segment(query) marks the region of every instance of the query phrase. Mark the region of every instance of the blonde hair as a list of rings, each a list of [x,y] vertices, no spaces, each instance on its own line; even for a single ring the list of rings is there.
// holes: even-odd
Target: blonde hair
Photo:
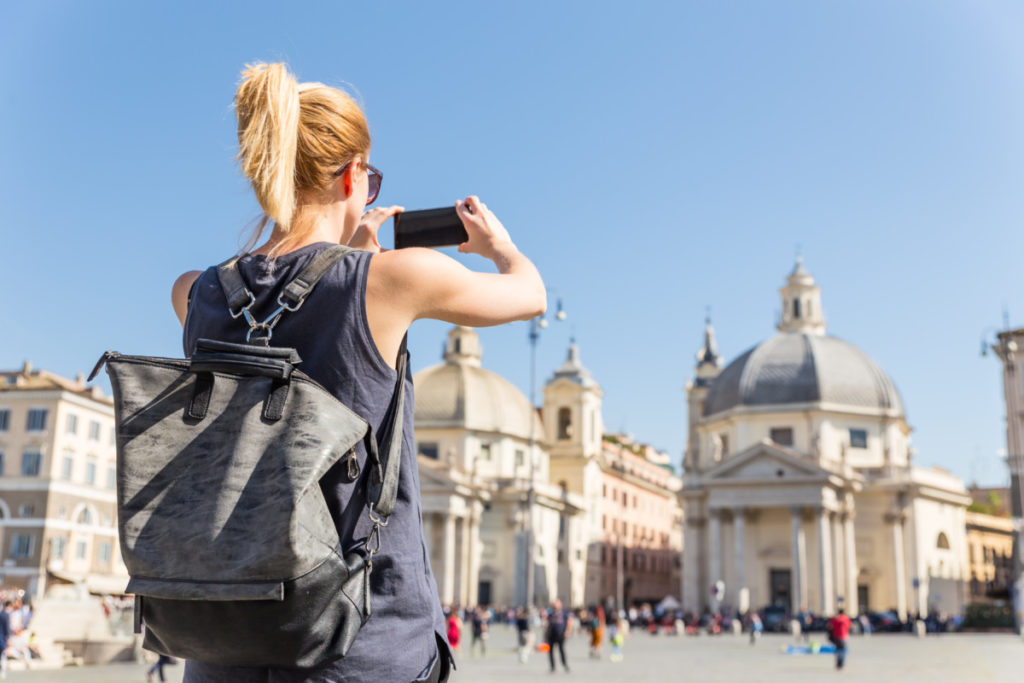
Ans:
[[[242,171],[249,180],[264,214],[254,229],[242,252],[246,252],[257,243],[270,220],[285,236],[270,252],[271,258],[302,240],[312,229],[293,225],[302,192],[325,189],[338,169],[358,155],[369,156],[370,136],[364,114],[358,104],[346,93],[318,82],[299,83],[284,63],[257,63],[245,65],[235,98],[239,147],[237,158]]]

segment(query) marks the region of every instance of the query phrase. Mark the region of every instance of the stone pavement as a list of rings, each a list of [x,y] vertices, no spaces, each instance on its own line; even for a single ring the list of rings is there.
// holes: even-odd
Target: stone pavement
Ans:
[[[494,625],[486,656],[469,657],[467,652],[461,652],[452,683],[487,683],[493,681],[528,681],[532,679],[640,682],[691,680],[706,682],[759,681],[793,683],[827,680],[835,674],[845,682],[873,682],[880,680],[935,683],[947,681],[969,681],[973,683],[1018,683],[1024,679],[1024,640],[1016,636],[997,634],[953,634],[919,639],[907,634],[880,634],[852,639],[846,670],[835,673],[832,655],[784,655],[779,651],[792,641],[789,636],[768,634],[755,646],[750,646],[746,637],[720,636],[677,637],[634,632],[626,641],[623,663],[609,663],[606,649],[603,661],[588,660],[586,637],[572,637],[566,647],[572,673],[549,674],[547,655],[534,652],[527,664],[520,664],[513,651],[514,633],[504,625]],[[12,671],[7,680],[31,683],[97,683],[144,682],[145,666],[131,664],[50,671]],[[168,681],[180,683],[183,666],[167,667]]]

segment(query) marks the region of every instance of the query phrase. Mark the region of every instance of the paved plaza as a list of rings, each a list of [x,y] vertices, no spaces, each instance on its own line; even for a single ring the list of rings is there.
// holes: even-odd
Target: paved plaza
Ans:
[[[586,637],[572,637],[566,648],[572,673],[549,674],[547,656],[534,652],[527,664],[520,664],[513,650],[514,632],[502,625],[494,625],[486,656],[470,658],[466,652],[461,653],[453,682],[527,681],[533,679],[640,682],[647,681],[698,680],[704,682],[746,681],[817,682],[834,675],[845,681],[926,681],[930,683],[949,681],[1016,683],[1024,679],[1024,640],[1016,636],[997,634],[954,634],[920,639],[906,634],[886,634],[853,638],[846,670],[835,673],[832,655],[784,655],[780,651],[793,640],[789,636],[769,634],[752,648],[745,636],[687,637],[651,636],[646,633],[633,633],[626,641],[623,663],[603,661],[588,659]],[[115,683],[145,680],[143,665],[124,664],[53,671],[10,672],[9,681],[79,683]],[[182,665],[167,667],[168,681],[181,682]]]

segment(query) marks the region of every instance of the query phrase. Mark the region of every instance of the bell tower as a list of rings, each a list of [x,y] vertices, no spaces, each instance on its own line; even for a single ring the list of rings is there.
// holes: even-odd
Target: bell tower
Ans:
[[[589,459],[600,452],[604,431],[602,412],[603,391],[580,360],[578,345],[573,340],[570,344],[566,360],[557,370],[544,387],[543,422],[545,426],[546,438],[552,456],[581,456]]]
[[[698,469],[699,437],[697,426],[703,414],[705,401],[711,384],[721,371],[721,358],[718,353],[715,335],[709,314],[705,321],[704,343],[696,356],[697,362],[694,376],[685,386],[688,410],[688,435],[686,451],[684,457],[684,470],[690,474]]]

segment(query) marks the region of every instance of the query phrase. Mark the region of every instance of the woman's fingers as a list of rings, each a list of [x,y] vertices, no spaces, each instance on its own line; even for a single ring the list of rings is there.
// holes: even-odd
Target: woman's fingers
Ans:
[[[376,207],[364,213],[356,230],[349,242],[348,246],[367,251],[380,252],[381,247],[378,241],[377,234],[382,224],[389,218],[405,210],[400,206],[390,206],[388,207]]]

